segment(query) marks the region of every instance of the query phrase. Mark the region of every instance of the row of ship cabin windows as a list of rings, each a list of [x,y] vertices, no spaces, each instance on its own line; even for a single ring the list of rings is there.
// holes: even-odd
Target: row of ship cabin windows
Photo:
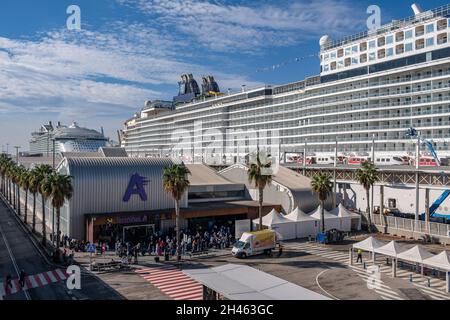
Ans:
[[[332,63],[323,65],[323,72],[339,69],[346,67],[380,59],[391,57],[405,53],[411,52],[415,50],[420,50],[429,47],[433,47],[436,43],[439,45],[446,44],[448,41],[448,37],[447,32],[434,37],[418,39],[414,42],[409,42],[404,44],[400,44],[394,47],[380,49],[377,51],[362,54],[358,57],[349,57],[342,60],[330,62]]]
[[[367,42],[360,43],[359,45],[354,45],[346,48],[342,48],[336,51],[322,55],[320,60],[326,62],[334,59],[352,55],[369,50],[374,49],[388,45],[394,44],[394,42],[401,42],[405,40],[413,39],[414,35],[417,38],[434,32],[444,30],[450,28],[450,19],[443,19],[436,23],[432,23],[425,25],[418,26],[414,29],[404,31],[400,31],[395,34],[380,37]]]

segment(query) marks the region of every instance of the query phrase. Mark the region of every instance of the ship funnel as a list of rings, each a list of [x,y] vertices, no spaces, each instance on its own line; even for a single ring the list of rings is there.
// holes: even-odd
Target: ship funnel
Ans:
[[[415,3],[414,2],[411,6],[412,10],[413,10],[415,15],[418,15],[422,13],[423,11],[419,5]]]

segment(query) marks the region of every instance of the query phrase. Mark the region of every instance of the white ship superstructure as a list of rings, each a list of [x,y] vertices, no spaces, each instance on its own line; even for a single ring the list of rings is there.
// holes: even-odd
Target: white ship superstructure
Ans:
[[[224,133],[228,130],[261,131],[277,130],[281,152],[302,152],[307,145],[307,152],[321,155],[334,154],[337,140],[339,154],[356,154],[370,151],[374,138],[377,154],[402,156],[415,151],[414,142],[404,134],[410,128],[416,128],[424,139],[430,139],[440,156],[450,156],[448,144],[450,135],[450,4],[427,12],[418,12],[415,16],[383,26],[374,32],[367,32],[334,42],[327,36],[322,37],[320,57],[321,74],[298,82],[283,85],[267,86],[225,95],[218,95],[208,98],[203,97],[171,108],[156,109],[150,104],[124,124],[122,144],[131,155],[140,156],[163,155],[174,152],[174,142],[170,140],[175,130],[184,130],[192,134],[192,142],[201,137],[202,141],[201,153],[210,148],[217,150],[217,145],[211,147],[209,130],[215,129]],[[235,150],[231,152],[221,151],[225,162],[234,162],[239,151]],[[256,140],[249,140],[245,147],[256,145]],[[201,154],[195,153],[195,159],[202,158]],[[184,150],[190,148],[188,138]],[[233,145],[235,139],[223,143]],[[234,139],[234,136],[224,135],[226,139]],[[201,128],[194,124],[201,120]]]
[[[82,128],[75,122],[68,126],[63,125],[59,122],[55,127],[50,121],[48,124],[42,125],[39,131],[32,133],[32,138],[30,141],[30,154],[37,155],[51,156],[53,152],[53,145],[56,153],[65,152],[97,152],[99,148],[108,146],[108,140],[103,133],[92,129]]]

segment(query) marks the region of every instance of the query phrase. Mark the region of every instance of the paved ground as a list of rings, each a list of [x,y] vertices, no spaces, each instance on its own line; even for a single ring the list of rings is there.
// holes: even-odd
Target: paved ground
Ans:
[[[367,269],[360,263],[349,266],[348,249],[353,242],[363,239],[364,235],[353,239],[342,245],[330,245],[326,246],[302,241],[285,242],[285,250],[280,258],[275,252],[272,257],[262,256],[251,257],[244,260],[237,259],[231,256],[229,250],[218,250],[209,255],[194,258],[183,261],[181,268],[198,268],[219,266],[227,263],[246,264],[335,299],[350,300],[360,299],[373,300],[449,300],[450,296],[443,291],[445,283],[442,279],[432,278],[428,287],[428,277],[423,277],[412,269],[398,268],[397,278],[391,278],[391,266],[387,265],[384,257],[378,257],[375,264],[379,266],[380,274],[379,278],[372,276],[368,271],[372,264],[368,255],[364,254]],[[176,272],[167,264],[154,264],[154,257],[139,257],[139,265],[134,265],[132,272],[127,273],[127,281],[139,286],[143,290],[127,292],[126,288],[121,288],[121,273],[99,274],[98,276],[129,299],[173,299],[185,293],[191,294],[190,287],[197,288],[194,283],[182,283],[178,285],[179,280],[169,272]],[[428,249],[437,253],[445,247],[438,245],[428,245]],[[394,238],[380,235],[375,235],[384,240],[390,240]],[[411,244],[416,243],[409,240],[402,240]],[[178,288],[174,295],[173,286]],[[139,269],[142,273],[138,275]]]
[[[9,208],[0,198],[0,282],[4,282],[7,274],[11,275],[13,279],[17,279],[21,270],[23,270],[30,275],[34,275],[56,269],[59,267],[50,263],[44,254],[39,251],[37,246],[30,236],[28,230]],[[76,300],[99,299],[123,299],[123,297],[93,275],[82,271],[81,285],[83,289],[70,291],[68,290],[64,281],[60,281],[6,296],[5,300]]]

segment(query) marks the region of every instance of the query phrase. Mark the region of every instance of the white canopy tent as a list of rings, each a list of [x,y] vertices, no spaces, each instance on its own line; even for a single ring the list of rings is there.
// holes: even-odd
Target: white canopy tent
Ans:
[[[355,244],[354,243],[351,249],[350,247],[350,254],[349,259],[351,265],[353,262],[353,249],[359,249],[373,253],[372,254],[372,258],[374,262],[375,260],[375,249],[381,247],[385,245],[385,243],[380,241],[376,239],[371,236],[366,239]]]
[[[411,262],[423,264],[423,261],[434,256],[435,255],[431,253],[426,250],[420,245],[416,245],[410,249],[398,254],[398,258],[404,260]]]
[[[424,260],[423,261],[424,264],[434,268],[439,269],[445,271],[450,271],[450,252],[446,251],[441,252],[441,253],[431,257]]]
[[[392,258],[392,276],[396,278],[397,272],[397,258],[399,254],[406,251],[407,249],[395,241],[392,241],[387,244],[378,248],[375,248],[373,252],[381,254]]]
[[[379,248],[385,245],[386,244],[378,240],[371,236],[364,240],[355,244],[353,244],[353,248],[367,251],[372,252],[377,248]]]
[[[332,214],[326,210],[324,210],[325,231],[331,230],[332,229],[336,229],[340,230],[340,218],[335,215]],[[319,220],[319,227],[318,229],[320,232],[322,223],[321,218],[321,207],[319,204],[319,207],[309,215],[311,217]]]
[[[331,211],[330,213],[340,218],[340,226],[339,230],[344,231],[352,231],[352,229],[361,230],[361,216],[348,210],[341,204],[339,204],[339,206]]]
[[[296,227],[295,222],[288,219],[282,214],[273,209],[273,210],[262,218],[262,224],[270,229],[274,230],[277,234],[278,238],[281,240],[290,240],[296,238]],[[253,221],[254,225],[259,225],[259,219],[254,219]]]
[[[449,252],[444,250],[444,251],[439,254],[433,256],[424,260],[423,263],[424,264],[433,268],[439,269],[440,270],[445,271],[446,275],[446,292],[450,294],[450,254]]]
[[[392,241],[387,244],[383,246],[374,249],[375,252],[378,253],[394,258],[398,258],[396,257],[401,253],[406,251],[407,249],[395,241]]]
[[[320,220],[317,219],[308,215],[302,211],[298,207],[289,214],[284,217],[294,222],[296,227],[296,238],[304,238],[310,236],[316,235],[319,229],[320,224]]]

